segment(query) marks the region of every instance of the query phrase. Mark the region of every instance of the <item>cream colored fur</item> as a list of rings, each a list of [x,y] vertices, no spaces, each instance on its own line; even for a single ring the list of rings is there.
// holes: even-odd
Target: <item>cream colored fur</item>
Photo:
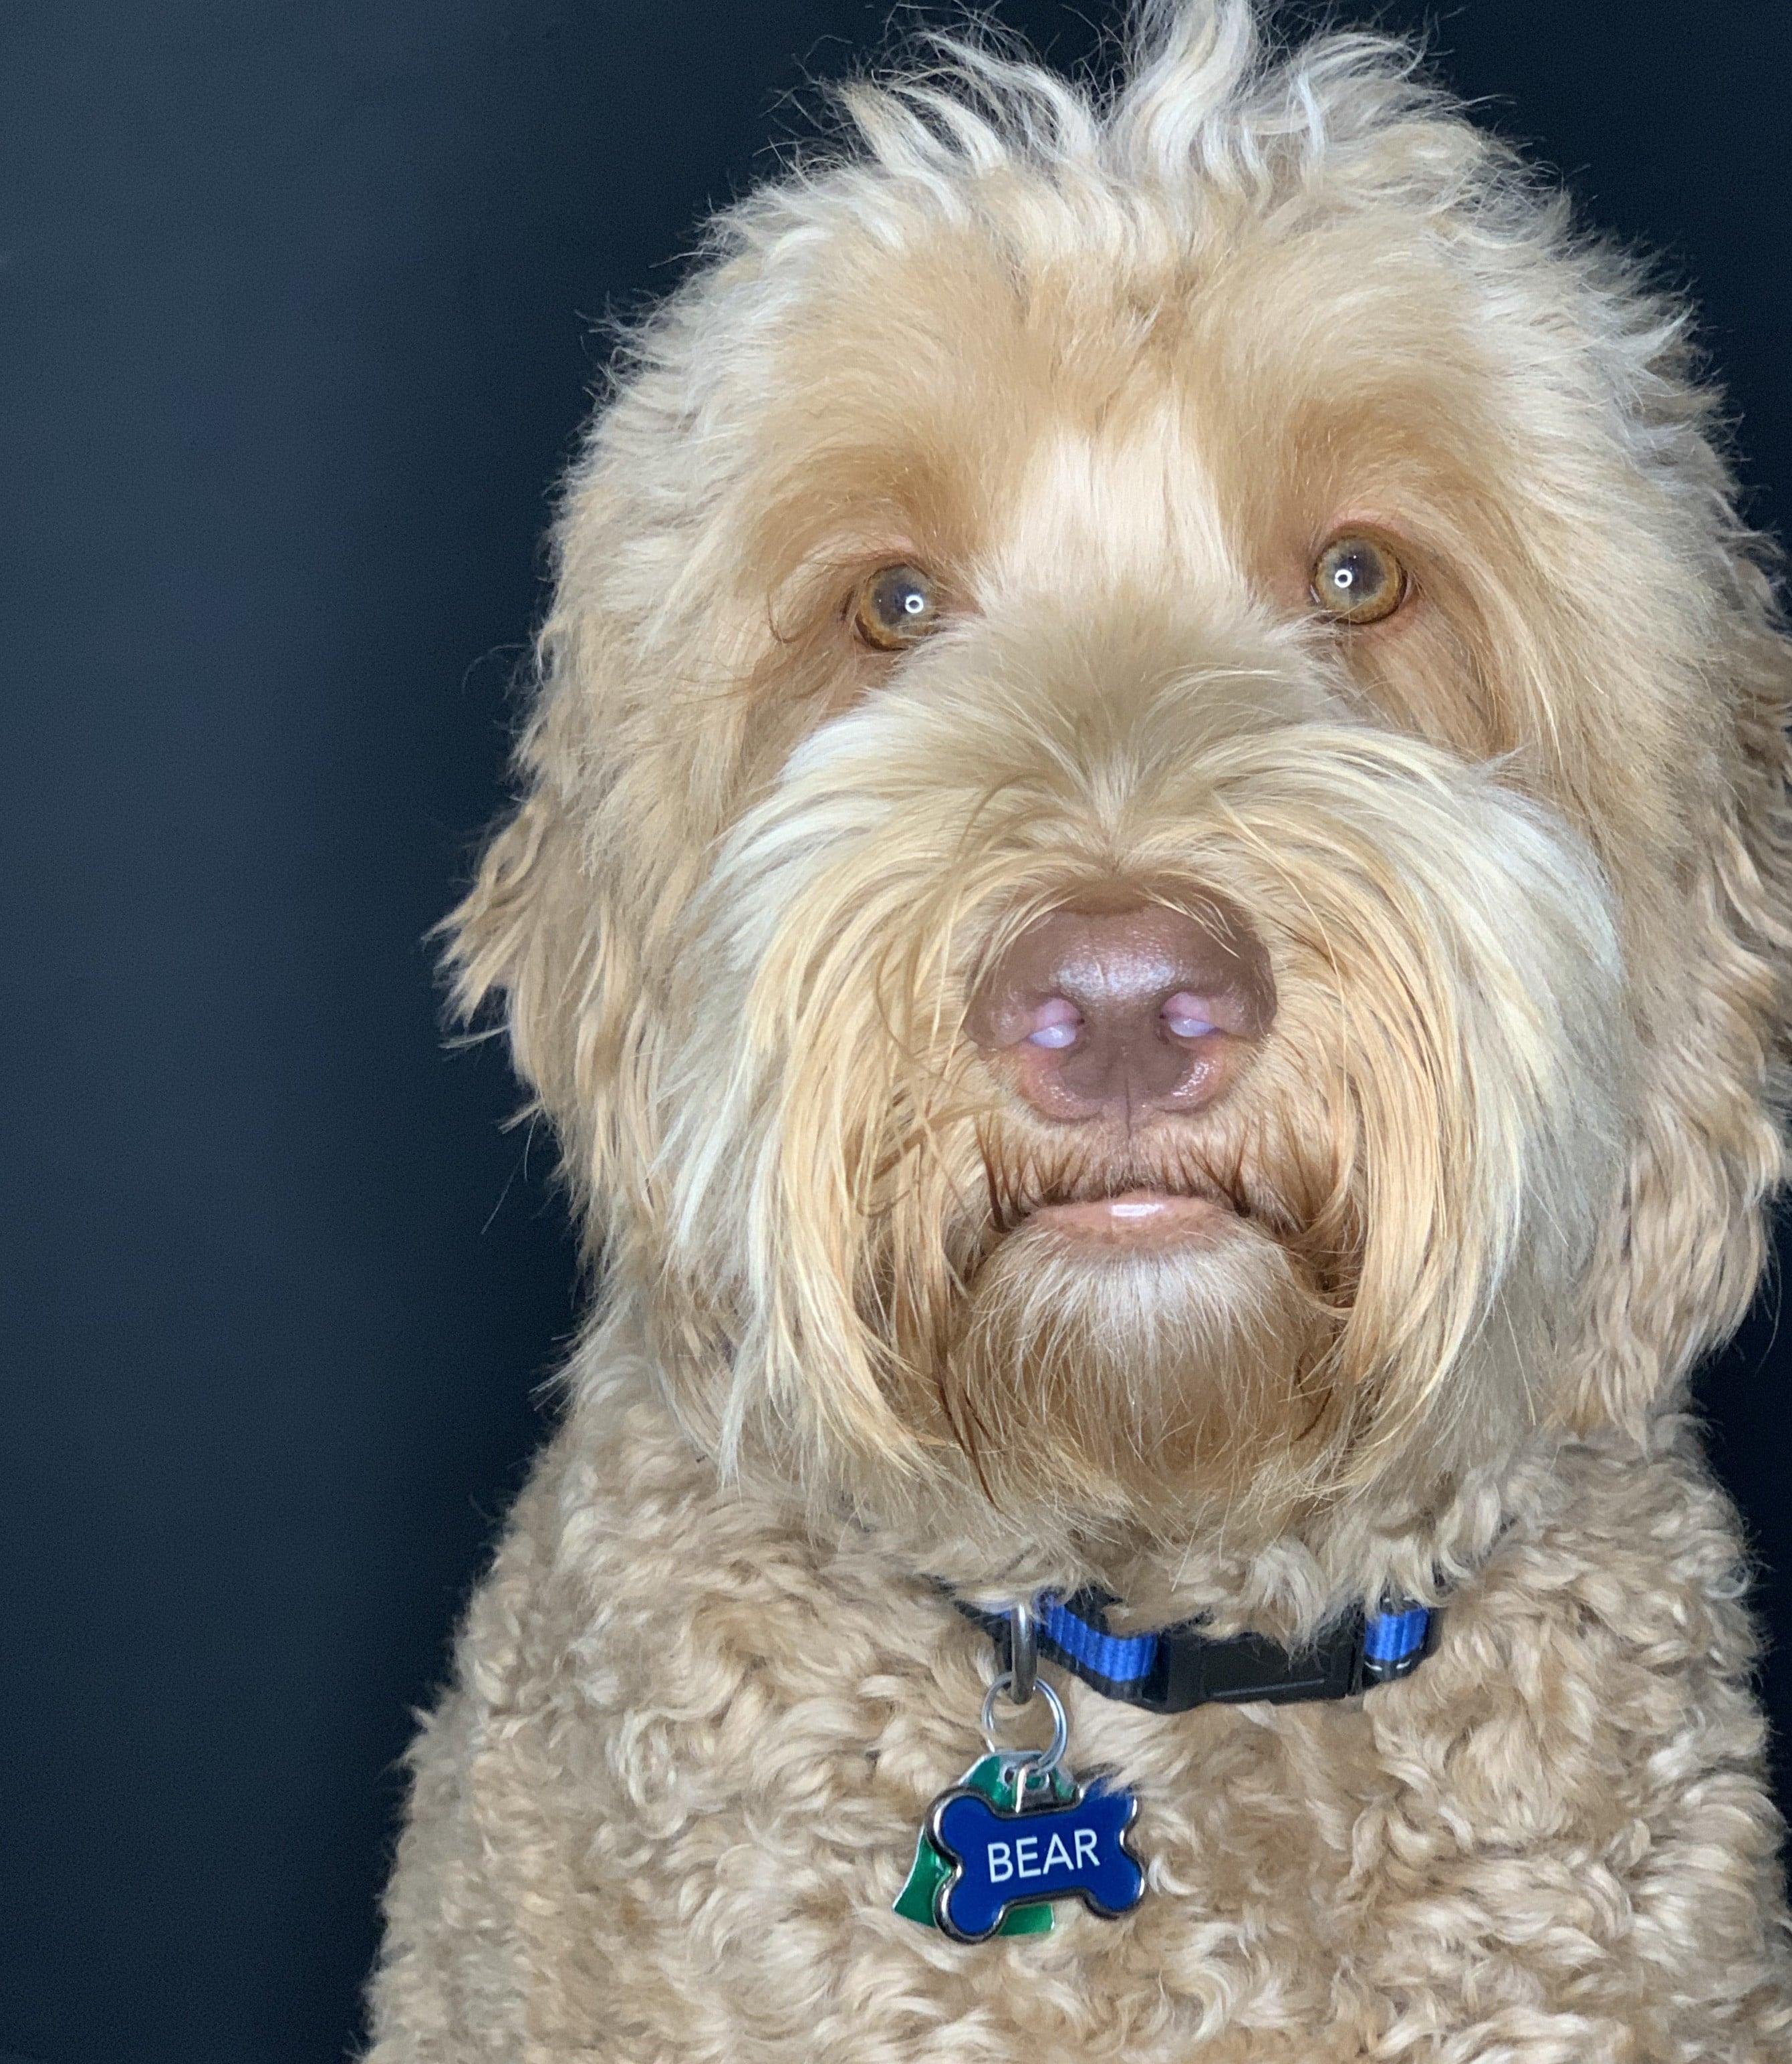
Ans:
[[[567,488],[519,801],[452,925],[462,1004],[501,997],[519,1066],[558,1129],[603,1286],[566,1380],[567,1410],[469,1613],[453,1686],[423,1729],[373,1997],[373,2064],[771,2059],[1735,2060],[1792,2057],[1792,1978],[1735,1528],[1684,1413],[1688,1369],[1741,1316],[1762,1267],[1764,1204],[1779,1181],[1788,967],[1787,651],[1692,377],[1679,320],[1386,44],[1344,36],[1268,55],[1245,0],[1192,0],[1142,21],[1124,85],[1107,101],[981,46],[847,96],[854,135],[721,218],[702,264],[632,342]],[[1144,1626],[1193,1615],[1296,1641],[1390,1584],[1447,1607],[1442,1647],[1412,1678],[1349,1703],[1148,1715],[1070,1686],[1073,1765],[1109,1765],[1138,1791],[1148,1897],[1116,1923],[1064,1908],[1051,1936],[963,1949],[891,1913],[926,1803],[972,1760],[989,1648],[945,1598],[1094,1582]],[[1217,894],[1250,917],[1274,968],[1276,1021],[1236,1093],[1202,1116],[1096,1142],[1022,1109],[963,1029],[979,978],[1034,916],[1116,881],[1164,903]],[[1033,1207],[1144,1183],[1224,1195],[1237,1215],[1217,1244],[1095,1261],[1029,1222]],[[1342,630],[1308,600],[1314,553],[1354,526],[1391,541],[1413,587],[1386,623]],[[897,656],[854,639],[857,586],[893,562],[925,566],[944,598],[940,629]]]

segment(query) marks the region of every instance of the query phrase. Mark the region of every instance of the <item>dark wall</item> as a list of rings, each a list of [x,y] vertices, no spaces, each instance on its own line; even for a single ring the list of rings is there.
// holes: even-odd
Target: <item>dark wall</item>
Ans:
[[[664,284],[699,212],[754,175],[768,138],[801,124],[777,97],[879,36],[882,6],[834,0],[12,0],[0,16],[0,720],[10,1136],[1,1166],[0,2050],[48,2064],[291,2064],[340,2056],[351,2041],[413,1706],[438,1677],[450,1621],[544,1421],[533,1397],[573,1314],[572,1266],[541,1142],[500,1127],[515,1094],[495,1051],[446,1054],[426,945],[498,795],[511,673],[540,600],[537,534],[598,364],[592,320]],[[1713,354],[1736,396],[1762,515],[1792,510],[1784,83],[1792,66],[1792,18],[1754,0],[1465,0],[1441,30],[1447,72],[1569,172],[1600,220],[1660,247],[1703,300]],[[1792,1571],[1780,1381],[1766,1317],[1705,1384],[1720,1453],[1770,1567]],[[1072,59],[1088,53],[1098,10],[1018,0],[1003,12]],[[1792,1722],[1786,1639],[1767,1680],[1782,1727]]]

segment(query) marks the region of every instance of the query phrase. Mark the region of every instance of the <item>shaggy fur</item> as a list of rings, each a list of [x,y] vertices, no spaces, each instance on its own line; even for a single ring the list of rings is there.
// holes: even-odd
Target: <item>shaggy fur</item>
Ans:
[[[567,490],[519,798],[451,926],[462,1005],[501,996],[519,1066],[559,1130],[604,1291],[567,1376],[567,1410],[470,1610],[453,1687],[422,1731],[373,2001],[375,2064],[514,2060],[1287,2059],[1741,2060],[1792,2056],[1792,1989],[1734,1525],[1685,1419],[1686,1373],[1746,1306],[1783,1158],[1778,1120],[1789,961],[1785,647],[1682,343],[1681,320],[1383,42],[1345,35],[1265,55],[1245,0],[1192,0],[1144,20],[1121,87],[1104,99],[982,45],[846,97],[854,135],[723,216],[703,263],[635,339]],[[1442,1647],[1414,1677],[1348,1703],[1148,1715],[1070,1686],[1073,1765],[1111,1764],[1138,1792],[1148,1897],[1118,1923],[1063,1908],[1051,1937],[963,1949],[891,1913],[926,1802],[972,1760],[989,1647],[946,1600],[1094,1582],[1134,1626],[1194,1616],[1297,1641],[1389,1585],[1447,1606]],[[1150,902],[1245,913],[1274,974],[1275,1022],[1229,1096],[1197,1115],[1108,1130],[1041,1118],[966,1030],[978,986],[1034,918],[1118,885]],[[1144,1185],[1223,1203],[1222,1234],[1116,1254],[1058,1236],[1049,1211]],[[1358,531],[1398,552],[1411,591],[1382,623],[1343,627],[1309,598],[1314,553]],[[854,598],[878,567],[921,566],[942,598],[937,630],[894,654],[854,637]]]

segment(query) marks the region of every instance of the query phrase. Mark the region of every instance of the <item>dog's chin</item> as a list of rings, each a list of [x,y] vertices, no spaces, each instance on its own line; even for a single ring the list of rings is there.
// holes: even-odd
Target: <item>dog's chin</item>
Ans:
[[[1336,1323],[1281,1243],[1221,1199],[1134,1188],[1111,1196],[1039,1206],[999,1242],[976,1274],[948,1373],[958,1433],[991,1490],[1004,1502],[1039,1499],[1117,1517],[1163,1519],[1215,1495],[1227,1506],[1289,1480],[1327,1416],[1322,1370]]]

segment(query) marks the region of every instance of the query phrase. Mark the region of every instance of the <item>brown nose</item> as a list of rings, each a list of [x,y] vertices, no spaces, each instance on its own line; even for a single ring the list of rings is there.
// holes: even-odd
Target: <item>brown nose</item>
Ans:
[[[1229,903],[1205,897],[1179,909],[1144,901],[1059,909],[1030,924],[983,975],[966,1018],[967,1031],[1014,1088],[1044,1117],[1070,1123],[1100,1118],[1129,1123],[1150,1112],[1192,1113],[1216,1103],[1229,1090],[1253,1046],[1268,1030],[1275,1013],[1275,990],[1266,951],[1251,925]]]

